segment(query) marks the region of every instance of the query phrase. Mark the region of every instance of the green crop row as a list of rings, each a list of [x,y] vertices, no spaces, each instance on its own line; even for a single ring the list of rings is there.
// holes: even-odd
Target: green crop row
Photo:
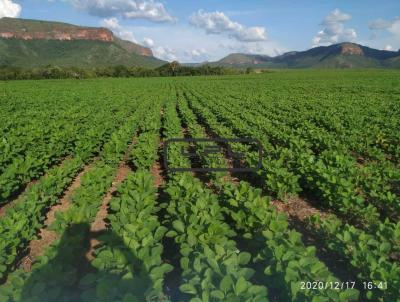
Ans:
[[[163,250],[162,240],[167,230],[164,226],[161,226],[156,215],[157,211],[155,190],[152,177],[148,172],[140,171],[129,175],[123,184],[118,190],[118,197],[113,198],[110,203],[110,213],[108,217],[110,224],[109,228],[100,238],[100,247],[96,249],[91,265],[95,268],[96,272],[87,274],[80,280],[81,296],[82,301],[167,301],[167,297],[163,293],[163,287],[164,275],[174,268],[169,264],[164,263],[161,257]]]
[[[167,211],[167,220],[170,231],[165,235],[173,238],[180,251],[180,266],[182,270],[180,290],[183,295],[181,299],[186,299],[192,301],[217,301],[221,300],[238,301],[267,301],[267,289],[263,286],[254,284],[250,280],[255,271],[246,266],[250,260],[249,254],[238,250],[234,241],[231,239],[235,234],[223,220],[221,208],[218,204],[217,197],[208,190],[203,188],[200,182],[187,173],[172,175],[165,189],[169,196]],[[174,103],[170,102],[166,109],[165,128],[169,137],[182,137],[182,132]],[[187,159],[181,157],[180,148],[173,148],[169,152],[168,156],[172,163],[184,163]]]
[[[46,102],[49,107],[44,108],[34,104],[23,116],[18,112],[10,115],[6,121],[8,126],[5,130],[5,134],[0,142],[0,203],[6,203],[10,198],[21,190],[31,181],[39,178],[51,167],[62,162],[63,158],[70,156],[86,157],[100,151],[100,147],[109,139],[110,135],[121,122],[132,114],[135,107],[134,102],[126,104],[118,102],[111,108],[105,105],[95,106],[88,100],[78,103],[74,99],[64,98],[62,107],[54,100]],[[43,97],[46,101],[49,97],[48,92],[41,92],[37,97]],[[72,108],[63,108],[69,104]],[[60,112],[55,111],[61,107]]]
[[[271,207],[269,198],[261,197],[261,190],[252,188],[248,183],[242,182],[237,186],[230,183],[226,184],[218,173],[210,173],[210,176],[223,193],[219,199],[224,208],[224,212],[228,213],[231,219],[235,223],[235,227],[248,242],[251,249],[246,250],[252,253],[253,262],[263,265],[265,277],[260,279],[272,289],[279,293],[281,300],[300,301],[353,301],[358,299],[359,291],[350,289],[342,292],[334,289],[308,290],[301,289],[301,282],[305,280],[314,280],[315,282],[334,283],[339,281],[315,255],[316,247],[305,247],[301,239],[301,234],[289,229],[287,218]],[[183,119],[187,124],[190,134],[197,135],[205,131],[197,122],[196,118],[182,99],[179,103]],[[207,158],[203,157],[203,164],[208,165]]]
[[[397,265],[392,262],[399,256],[392,256],[398,254],[399,236],[398,229],[398,225],[386,221],[379,224],[377,232],[366,236],[357,236],[359,245],[353,248],[354,252],[345,256],[355,269],[366,272],[359,275],[359,280],[364,280],[368,277],[378,281],[377,274],[382,278],[381,281],[387,281],[391,278],[384,274],[385,269],[380,268],[375,264],[385,260],[388,268],[390,265]],[[207,110],[205,106],[197,106],[193,101],[193,106],[210,128],[218,134],[230,135],[229,129],[220,124],[211,112]],[[346,231],[342,228],[336,228],[330,234],[335,237],[344,238]],[[373,300],[376,295],[382,295],[381,290],[377,289],[370,292],[374,292],[373,296],[369,295],[369,298]],[[329,246],[329,240],[327,234],[319,233],[318,235],[326,239],[325,244]],[[344,251],[344,244],[338,245],[338,250]],[[247,224],[246,215],[242,215],[241,219]],[[355,233],[362,233],[362,231],[352,227]],[[396,279],[399,275],[394,266],[394,275],[397,275]],[[381,249],[380,246],[385,246],[387,249]],[[323,225],[330,226],[329,222]],[[367,249],[362,246],[369,246]],[[362,259],[362,262],[356,259]],[[373,237],[373,241],[369,240]],[[368,243],[369,241],[375,244]]]
[[[73,263],[85,248],[84,242],[89,231],[88,224],[94,220],[101,202],[103,195],[111,185],[114,173],[117,166],[126,152],[128,142],[131,140],[136,130],[135,124],[140,115],[138,114],[129,118],[124,126],[111,136],[110,140],[104,147],[100,157],[95,164],[82,178],[80,187],[73,193],[71,206],[63,213],[56,213],[56,219],[50,228],[62,236],[60,240],[46,250],[46,255],[38,260],[32,268],[32,272],[26,273],[19,269],[10,275],[6,283],[1,289],[1,295],[11,297],[18,300],[22,297],[29,297],[33,295],[32,299],[40,299],[49,300],[66,295],[70,295],[77,278],[77,263]],[[23,244],[18,245],[12,239],[8,243],[15,251],[13,255],[15,259],[19,253],[18,249],[23,249],[35,236],[38,229],[43,226],[44,217],[42,216],[46,208],[52,203],[42,205],[41,212],[36,214],[41,223],[30,229],[28,234],[17,234],[16,239],[24,239]],[[53,192],[49,197],[55,204],[65,188],[62,187],[59,193]],[[12,236],[18,229],[14,227],[7,230],[6,236]],[[36,216],[29,216],[21,222],[21,225],[32,219]],[[35,199],[29,199],[33,203],[37,206],[41,204]],[[69,275],[69,286],[62,284]],[[46,283],[47,278],[54,281],[51,283]],[[6,264],[11,264],[10,259],[6,259]],[[59,188],[52,183],[53,188]],[[27,212],[26,215],[35,213]],[[11,208],[10,212],[16,208]],[[23,212],[18,211],[21,215]],[[64,260],[62,255],[66,257]]]

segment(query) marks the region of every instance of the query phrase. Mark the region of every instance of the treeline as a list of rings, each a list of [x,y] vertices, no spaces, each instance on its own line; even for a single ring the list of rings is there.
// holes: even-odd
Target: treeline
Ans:
[[[206,65],[195,67],[186,66],[182,65],[177,62],[173,62],[154,69],[139,67],[129,67],[123,66],[88,68],[68,67],[50,66],[27,69],[16,67],[0,67],[0,80],[22,80],[53,79],[69,79],[67,78],[83,79],[103,77],[140,77],[181,76],[217,75],[227,75],[248,73],[252,72],[249,69],[245,70]]]

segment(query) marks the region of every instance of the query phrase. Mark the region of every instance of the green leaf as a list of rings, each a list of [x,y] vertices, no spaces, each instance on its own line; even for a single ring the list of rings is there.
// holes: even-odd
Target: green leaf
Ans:
[[[162,265],[162,266],[164,273],[168,273],[172,271],[174,268],[171,264],[165,263],[163,264]]]
[[[175,220],[173,223],[173,225],[174,229],[178,231],[179,232],[184,233],[185,228],[183,222],[179,220]]]
[[[189,246],[184,246],[186,247],[181,248],[180,253],[184,256],[188,256],[192,250]]]
[[[195,235],[193,235],[190,231],[188,234],[187,241],[190,246],[194,246],[197,242],[197,239]]]
[[[176,237],[178,235],[176,231],[172,230],[168,231],[165,235],[165,236],[170,238],[172,237]]]
[[[339,293],[339,300],[344,302],[347,301],[357,301],[359,297],[359,291],[355,289],[346,289],[348,290]]]
[[[381,253],[385,253],[389,252],[391,248],[391,244],[387,242],[383,242],[380,246],[379,248]]]
[[[179,288],[181,292],[189,294],[193,294],[193,295],[197,294],[197,292],[196,288],[192,285],[188,283],[181,285]]]
[[[249,262],[251,258],[251,254],[247,252],[241,252],[239,255],[239,264],[242,265],[247,265]]]
[[[248,282],[243,278],[245,277],[241,277],[237,280],[236,285],[236,294],[238,295],[245,291],[247,288],[247,286]]]
[[[165,263],[163,265],[154,267],[150,272],[150,274],[153,278],[154,279],[163,278],[163,275],[168,272],[172,270],[173,268],[173,266],[169,264]]]
[[[182,257],[180,261],[181,266],[184,271],[189,269],[189,258],[185,257]]]
[[[193,266],[196,272],[199,273],[201,272],[202,268],[201,261],[199,257],[197,257],[194,261]]]
[[[253,235],[252,237],[252,234],[247,232],[248,233],[244,233],[243,236],[245,239],[252,239]]]
[[[225,296],[223,292],[219,290],[213,290],[212,292],[211,290],[210,296],[213,298],[220,299],[218,300],[223,300]]]
[[[244,267],[246,268],[241,268],[239,271],[239,275],[244,277],[247,281],[248,280],[254,275],[255,272],[256,271],[250,268],[248,268]]]
[[[299,282],[290,282],[291,292],[292,297],[295,298],[300,289],[300,285]]]
[[[343,238],[346,243],[351,241],[351,234],[347,231],[345,231],[344,234]]]
[[[156,241],[160,241],[166,232],[167,230],[167,228],[163,226],[159,226],[161,227],[158,227],[154,235],[154,240]]]
[[[233,285],[233,281],[230,275],[225,275],[227,276],[224,276],[220,283],[220,287],[219,285],[220,290],[224,292],[225,293],[229,292],[231,288]]]
[[[218,273],[221,273],[220,267],[219,267],[218,263],[215,258],[207,258],[207,261],[213,270]]]

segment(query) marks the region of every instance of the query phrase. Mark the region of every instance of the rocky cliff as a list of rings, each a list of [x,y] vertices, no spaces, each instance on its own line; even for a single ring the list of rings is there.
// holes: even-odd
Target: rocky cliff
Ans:
[[[50,40],[67,41],[84,40],[91,41],[114,42],[129,53],[132,53],[152,57],[153,55],[151,49],[142,46],[128,41],[124,41],[114,36],[110,30],[104,28],[88,27],[83,27],[65,23],[23,19],[11,18],[2,18],[0,21],[0,38],[7,39],[14,39],[27,41],[34,40]]]
[[[363,55],[364,54],[362,49],[359,45],[352,43],[342,43],[339,45],[341,49],[341,54],[359,55]]]
[[[31,31],[27,30],[17,31],[3,31],[0,27],[0,38],[12,38],[26,40],[42,39],[49,40],[94,40],[110,42],[114,41],[114,37],[111,31],[101,28],[97,29],[93,28],[81,29],[76,29],[65,31],[55,29],[50,31]]]

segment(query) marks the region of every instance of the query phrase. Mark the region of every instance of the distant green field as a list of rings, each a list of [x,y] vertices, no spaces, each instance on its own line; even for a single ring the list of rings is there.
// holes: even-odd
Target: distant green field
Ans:
[[[400,71],[376,70],[282,70],[261,74],[235,76],[126,79],[13,81],[0,83],[0,301],[400,301]],[[206,173],[172,172],[165,170],[163,147],[168,138],[254,138],[261,142],[264,150],[261,169],[255,173],[210,172]],[[195,143],[186,149],[197,155],[195,160],[184,156],[178,146],[168,149],[167,165],[214,167],[218,161],[231,166],[225,145],[221,145],[216,157],[205,152],[205,144]],[[250,146],[230,144],[231,150],[247,154],[240,164],[251,165],[257,160],[257,151]]]

